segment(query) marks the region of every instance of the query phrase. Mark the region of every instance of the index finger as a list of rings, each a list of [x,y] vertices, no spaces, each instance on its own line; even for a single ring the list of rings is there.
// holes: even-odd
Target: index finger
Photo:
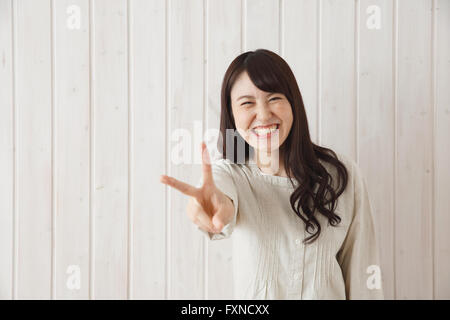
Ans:
[[[202,164],[203,180],[204,184],[213,184],[213,176],[212,172],[211,163],[208,150],[206,144],[202,141],[201,149],[202,151]]]
[[[165,175],[161,175],[160,178],[160,182],[161,182],[174,188],[187,195],[191,196],[196,197],[198,193],[198,188],[195,187],[184,182],[178,180],[172,177]]]

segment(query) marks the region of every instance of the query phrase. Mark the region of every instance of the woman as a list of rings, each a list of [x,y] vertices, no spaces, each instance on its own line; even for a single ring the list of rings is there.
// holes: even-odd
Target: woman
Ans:
[[[231,63],[224,76],[221,95],[220,139],[217,144],[224,157],[211,165],[206,145],[202,143],[203,185],[195,187],[167,176],[161,176],[161,181],[190,196],[187,208],[188,217],[212,240],[224,239],[233,234],[233,267],[235,299],[383,299],[378,249],[376,244],[370,204],[365,180],[355,162],[347,157],[311,142],[307,119],[300,91],[290,67],[280,56],[268,50],[260,49],[241,54]]]

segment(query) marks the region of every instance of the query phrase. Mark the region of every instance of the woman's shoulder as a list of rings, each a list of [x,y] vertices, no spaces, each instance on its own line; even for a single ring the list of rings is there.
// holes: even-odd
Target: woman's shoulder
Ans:
[[[215,169],[224,169],[228,171],[233,163],[228,159],[223,158],[219,158],[211,161],[212,168]]]
[[[346,169],[347,173],[347,182],[343,193],[340,197],[342,202],[348,202],[348,204],[341,204],[347,206],[351,206],[356,192],[357,194],[360,190],[357,188],[361,185],[359,182],[363,177],[356,161],[350,156],[342,152],[333,151],[336,155],[338,160],[343,164]],[[335,190],[339,187],[342,181],[340,178],[343,178],[339,174],[336,166],[330,163],[321,160],[321,162],[324,166],[326,170],[330,173],[333,179],[332,181],[332,185]]]
[[[232,176],[236,181],[244,177],[250,176],[251,170],[247,162],[243,163],[236,163],[226,158],[220,158],[212,161],[212,168],[213,172],[217,172],[225,174]]]
[[[236,174],[239,164],[234,163],[230,160],[226,158],[219,158],[211,161],[212,169],[214,171],[220,171],[225,172],[232,175]]]
[[[338,157],[339,160],[344,164],[348,171],[349,176],[349,180],[352,181],[363,179],[364,179],[361,168],[360,167],[356,161],[351,157],[345,154],[340,152],[341,153],[336,153]]]
[[[344,165],[348,172],[349,176],[353,176],[352,175],[354,171],[356,167],[357,169],[357,163],[348,155],[342,152],[338,151],[332,151],[336,154],[337,160],[338,160]],[[336,167],[330,163],[325,161],[319,158],[319,162],[330,172],[331,171],[336,171]]]

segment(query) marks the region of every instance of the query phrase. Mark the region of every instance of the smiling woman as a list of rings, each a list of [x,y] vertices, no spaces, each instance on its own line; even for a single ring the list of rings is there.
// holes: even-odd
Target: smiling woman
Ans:
[[[240,205],[236,224],[225,230],[234,230],[239,245],[236,249],[247,266],[252,264],[249,256],[256,245],[250,245],[245,253],[245,242],[257,242],[256,248],[265,248],[255,260],[255,272],[259,273],[258,260],[273,266],[267,275],[256,275],[253,296],[283,298],[291,297],[314,298],[383,298],[383,292],[379,282],[375,290],[366,283],[366,269],[370,266],[379,265],[379,254],[375,238],[370,204],[364,179],[354,161],[329,149],[316,145],[311,141],[306,113],[301,94],[294,75],[286,61],[272,51],[260,49],[241,54],[232,61],[224,76],[221,94],[221,111],[219,148],[225,160],[215,166],[217,181],[224,173],[232,176],[231,180],[224,177],[218,184],[223,184],[223,190],[229,190],[233,184],[237,190],[232,196],[239,195],[236,200]],[[309,233],[302,243],[311,246],[299,255],[301,241],[297,235]],[[244,282],[249,275],[239,277],[244,272],[241,265],[235,267],[239,279]],[[231,140],[226,135],[230,129],[239,131]],[[209,237],[217,239],[229,236],[230,232]],[[295,240],[297,248],[292,250],[289,243],[291,238]],[[277,163],[276,169],[265,167],[267,163]],[[239,163],[239,152],[243,152],[244,164]],[[274,264],[280,270],[286,270],[286,275],[273,269]],[[298,221],[303,221],[303,228],[299,228]],[[239,150],[239,145],[244,145],[244,150]],[[292,212],[298,220],[292,220]],[[322,228],[325,234],[320,238]],[[302,282],[302,290],[297,286]],[[338,197],[341,201],[337,206]]]
[[[222,82],[220,132],[218,146],[224,158],[210,165],[206,145],[202,143],[203,183],[194,187],[170,177],[162,177],[162,181],[191,196],[187,209],[188,216],[212,241],[227,238],[233,234],[233,273],[235,298],[248,299],[382,299],[384,295],[381,286],[381,273],[370,204],[365,181],[356,163],[348,157],[312,143],[310,138],[306,114],[299,88],[291,70],[283,59],[271,51],[261,49],[239,55],[229,67]]]
[[[346,189],[348,177],[347,169],[332,150],[316,145],[311,141],[307,118],[301,94],[294,75],[288,64],[278,55],[269,50],[261,49],[252,52],[245,52],[233,60],[225,74],[222,86],[221,99],[221,120],[220,125],[221,137],[226,137],[227,130],[232,129],[240,133],[235,137],[242,140],[233,145],[234,153],[230,158],[226,151],[231,149],[227,144],[228,138],[217,142],[224,157],[236,163],[234,156],[242,150],[237,150],[237,145],[245,145],[244,155],[245,161],[255,161],[264,173],[274,173],[262,167],[261,163],[276,163],[278,175],[293,178],[303,182],[293,193],[290,199],[292,208],[298,217],[305,223],[306,229],[312,235],[305,240],[314,241],[320,235],[321,227],[317,219],[318,214],[326,217],[331,225],[339,224],[341,218],[334,213],[336,200]],[[258,135],[252,134],[258,126],[271,124],[278,123],[280,128],[262,142]],[[332,176],[320,163],[319,159],[331,164],[337,171],[339,186],[335,189],[331,188]],[[317,193],[313,192],[314,186],[318,186]],[[330,196],[327,200],[325,197],[328,192]],[[249,108],[244,104],[249,101]],[[270,137],[270,144],[266,141]]]
[[[253,149],[258,151],[255,159],[258,163],[258,167],[262,167],[264,172],[286,176],[283,164],[278,161],[280,156],[278,150],[288,136],[293,122],[293,116],[291,104],[283,93],[271,92],[264,92],[254,85],[247,72],[243,71],[237,79],[230,93],[231,97],[233,113],[237,130],[241,136]],[[265,164],[269,163],[270,169],[264,168],[263,162]]]

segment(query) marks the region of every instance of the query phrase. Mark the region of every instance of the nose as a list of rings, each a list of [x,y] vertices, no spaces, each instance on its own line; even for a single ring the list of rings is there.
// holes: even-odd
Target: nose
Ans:
[[[261,103],[257,103],[256,114],[257,114],[257,118],[260,122],[264,122],[270,120],[272,117],[272,113],[269,106],[266,103],[262,102]]]

